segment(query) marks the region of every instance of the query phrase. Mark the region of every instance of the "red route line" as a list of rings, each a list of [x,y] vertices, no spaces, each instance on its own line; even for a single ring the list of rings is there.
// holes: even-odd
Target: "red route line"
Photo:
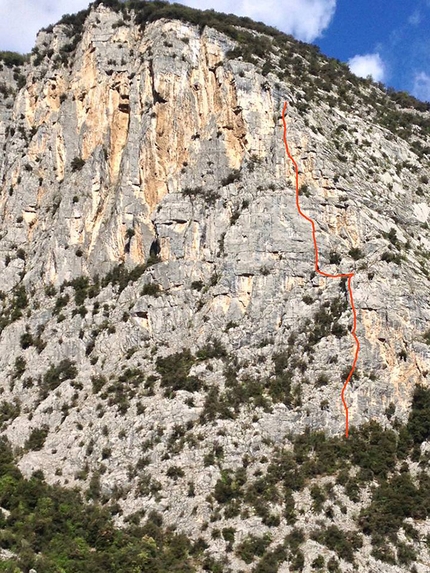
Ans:
[[[356,335],[357,317],[356,309],[354,303],[352,287],[352,279],[355,273],[329,274],[319,269],[319,254],[316,236],[316,230],[314,221],[304,213],[301,209],[299,201],[299,180],[298,167],[297,163],[290,152],[287,140],[287,127],[285,117],[285,113],[289,104],[285,102],[283,107],[282,116],[284,129],[283,138],[287,155],[294,165],[295,171],[295,188],[296,204],[298,212],[301,216],[311,224],[315,256],[315,272],[324,277],[329,278],[342,278],[346,277],[353,315],[353,325],[351,333],[355,341],[355,350],[353,362],[349,373],[342,388],[341,395],[342,402],[345,410],[345,434],[348,439],[349,431],[349,418],[348,407],[344,397],[345,391],[354,372],[358,358],[360,347],[360,343]]]

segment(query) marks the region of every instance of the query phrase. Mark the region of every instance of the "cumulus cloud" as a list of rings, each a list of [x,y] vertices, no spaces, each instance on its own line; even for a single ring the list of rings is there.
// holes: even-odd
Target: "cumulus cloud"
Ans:
[[[90,0],[0,0],[0,50],[10,50],[25,53],[29,52],[34,45],[37,32],[42,28],[59,20],[64,13],[74,13],[80,10],[87,8]]]
[[[336,6],[336,0],[216,0],[178,0],[188,6],[203,9],[214,9],[222,12],[233,13],[240,16],[247,16],[255,20],[274,26],[283,31],[290,34],[303,41],[310,42],[318,38],[329,25],[335,12]]]
[[[414,83],[413,94],[419,99],[425,101],[430,101],[430,75],[424,72],[420,72],[415,74]]]
[[[384,64],[378,52],[373,54],[356,55],[347,62],[350,69],[355,75],[366,78],[366,77],[371,76],[374,81],[383,81],[385,73]]]

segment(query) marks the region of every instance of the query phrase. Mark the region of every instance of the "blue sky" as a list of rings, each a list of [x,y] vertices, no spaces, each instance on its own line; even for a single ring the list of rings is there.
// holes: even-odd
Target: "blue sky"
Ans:
[[[336,10],[330,24],[320,37],[314,40],[323,53],[347,62],[358,55],[379,55],[382,77],[383,82],[400,90],[406,90],[423,99],[430,100],[430,0],[338,0]]]
[[[248,16],[274,26],[304,41],[315,43],[323,53],[348,63],[353,72],[363,76],[371,75],[376,80],[400,90],[408,91],[423,100],[430,101],[430,0],[180,0],[183,4],[202,9],[209,8]],[[57,21],[62,14],[74,12],[87,7],[89,0],[0,0],[0,49],[27,52],[33,47],[37,29]]]

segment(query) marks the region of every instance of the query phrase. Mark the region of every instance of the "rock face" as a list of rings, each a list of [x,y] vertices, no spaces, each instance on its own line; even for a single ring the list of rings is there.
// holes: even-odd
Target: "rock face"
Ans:
[[[3,306],[0,363],[2,398],[16,413],[4,417],[3,430],[17,450],[24,474],[41,468],[49,481],[86,486],[97,475],[103,496],[117,498],[125,515],[144,507],[164,511],[165,521],[198,538],[206,521],[207,539],[215,553],[225,553],[224,540],[212,538],[211,509],[206,499],[220,476],[219,465],[207,461],[215,446],[223,450],[223,467],[238,468],[246,456],[258,470],[261,458],[271,458],[274,445],[289,444],[291,436],[310,428],[332,436],[344,433],[344,414],[339,394],[352,361],[351,312],[344,282],[315,276],[310,226],[297,213],[294,194],[294,171],[283,146],[281,112],[284,101],[288,101],[288,141],[300,171],[302,209],[316,221],[321,268],[331,273],[355,272],[353,284],[361,348],[356,373],[346,393],[353,427],[375,419],[385,427],[393,416],[402,423],[407,419],[414,386],[428,383],[430,348],[425,335],[430,317],[429,246],[429,112],[393,107],[413,124],[413,136],[408,141],[378,122],[378,109],[388,96],[370,82],[349,83],[342,68],[329,96],[318,87],[311,101],[297,71],[282,73],[282,54],[274,48],[270,72],[258,57],[253,64],[235,56],[236,41],[219,31],[172,19],[160,19],[139,28],[132,15],[124,22],[116,12],[101,5],[89,12],[74,51],[70,49],[71,25],[61,24],[39,34],[35,52],[21,72],[27,79],[19,90],[10,68],[0,71],[0,82],[16,93],[0,95],[0,178],[1,182],[0,261]],[[240,527],[239,536],[267,531],[258,516],[225,521]],[[357,570],[402,571],[388,565],[369,565],[365,546]],[[289,51],[307,69],[309,62],[290,38]],[[37,428],[45,432],[41,445],[31,450],[29,439]],[[303,526],[313,520],[303,493]],[[308,540],[306,567],[319,554]],[[234,570],[248,570],[236,556],[228,562]],[[289,525],[283,520],[275,536],[286,535]],[[168,467],[181,468],[172,482]],[[354,570],[344,561],[343,571]]]

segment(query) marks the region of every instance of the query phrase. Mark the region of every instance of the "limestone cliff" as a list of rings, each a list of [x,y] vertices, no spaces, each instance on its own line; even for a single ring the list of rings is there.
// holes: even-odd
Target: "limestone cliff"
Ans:
[[[284,101],[289,101],[288,141],[300,170],[302,209],[316,221],[321,265],[329,273],[352,272],[361,348],[357,369],[346,395],[353,427],[375,420],[384,426],[406,421],[416,383],[427,385],[430,367],[429,322],[430,117],[424,106],[393,100],[380,86],[353,77],[345,69],[290,38],[248,30],[245,43],[266,46],[265,55],[248,57],[241,41],[210,26],[200,26],[175,18],[152,19],[143,26],[132,9],[115,10],[100,4],[89,10],[78,32],[68,20],[40,33],[30,61],[21,68],[21,83],[6,66],[0,75],[7,92],[0,94],[0,210],[0,266],[3,304],[0,364],[3,403],[16,405],[15,414],[4,421],[3,430],[17,450],[22,470],[27,474],[42,468],[48,481],[84,485],[102,465],[101,490],[106,497],[117,494],[125,515],[142,507],[163,509],[166,521],[196,537],[211,518],[211,502],[205,501],[221,474],[206,458],[216,445],[223,449],[223,466],[236,469],[246,456],[260,472],[276,445],[291,443],[291,436],[308,428],[339,436],[345,431],[340,391],[352,359],[351,312],[344,282],[315,277],[309,225],[297,215],[294,193],[294,171],[283,146],[281,112]],[[267,528],[252,514],[239,522],[243,535]],[[26,446],[33,430],[43,427],[47,438],[36,452]],[[376,566],[363,547],[359,572]],[[172,481],[166,473],[173,461],[185,477]],[[215,552],[224,553],[224,542],[210,536],[206,539]],[[246,570],[237,556],[228,562],[235,571]],[[275,537],[288,533],[288,523],[282,520]],[[305,526],[311,518],[305,508],[300,518]],[[135,469],[143,454],[146,460],[139,471]],[[186,497],[192,480],[195,493]],[[344,561],[342,571],[353,571]]]

